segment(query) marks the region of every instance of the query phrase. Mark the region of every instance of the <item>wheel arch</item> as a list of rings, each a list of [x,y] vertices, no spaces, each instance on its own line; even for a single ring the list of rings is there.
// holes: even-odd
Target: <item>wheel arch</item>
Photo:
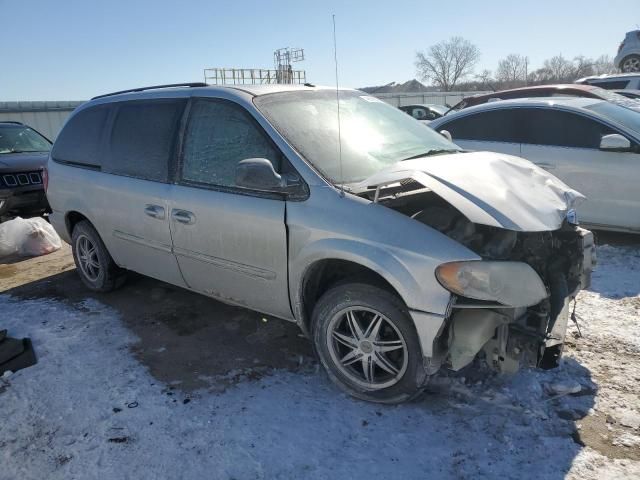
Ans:
[[[82,213],[78,211],[73,210],[66,213],[64,218],[65,220],[65,228],[69,238],[71,238],[75,225],[82,221],[88,221],[95,229],[95,226],[91,220],[87,216]]]
[[[420,285],[400,261],[389,252],[374,246],[348,240],[325,240],[306,246],[291,263],[290,284],[293,310],[297,322],[306,334],[309,326],[312,311],[316,301],[331,287],[348,279],[369,283],[380,287],[398,296],[409,309],[414,306],[420,291]]]

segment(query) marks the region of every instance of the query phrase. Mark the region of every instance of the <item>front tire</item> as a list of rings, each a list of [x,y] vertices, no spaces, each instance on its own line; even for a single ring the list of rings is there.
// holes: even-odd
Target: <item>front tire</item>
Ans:
[[[108,292],[122,285],[125,279],[125,272],[116,265],[94,227],[87,221],[82,221],[75,225],[72,234],[72,252],[78,273],[83,283],[91,290],[97,292]]]
[[[313,311],[312,320],[314,344],[320,360],[332,381],[345,392],[357,398],[372,402],[392,404],[408,401],[419,395],[427,377],[423,367],[421,349],[413,322],[404,303],[395,295],[379,287],[361,283],[349,283],[333,287],[320,298]]]
[[[629,55],[623,59],[620,65],[621,71],[626,73],[633,72],[640,72],[640,55]]]

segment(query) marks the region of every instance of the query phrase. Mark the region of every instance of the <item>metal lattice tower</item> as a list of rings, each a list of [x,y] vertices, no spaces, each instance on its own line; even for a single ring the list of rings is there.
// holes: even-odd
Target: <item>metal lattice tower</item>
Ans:
[[[291,63],[304,61],[304,50],[301,48],[293,48],[287,47],[275,50],[274,55],[274,65],[277,73],[278,83],[283,83],[287,84],[294,83],[294,76]]]
[[[253,68],[249,69],[239,68],[210,68],[204,69],[204,83],[216,85],[235,84],[302,84],[306,83],[306,72],[303,70],[293,70],[291,64],[297,62],[304,61],[304,50],[301,48],[290,48],[289,47],[279,49],[274,52],[274,63],[275,69],[261,69]]]

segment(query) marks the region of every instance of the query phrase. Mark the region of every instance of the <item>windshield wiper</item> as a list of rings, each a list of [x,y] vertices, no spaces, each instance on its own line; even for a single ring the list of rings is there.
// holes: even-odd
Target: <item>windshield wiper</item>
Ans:
[[[461,153],[461,150],[453,149],[432,149],[425,152],[405,158],[402,161],[410,160],[419,158],[424,157],[443,154],[450,153]]]

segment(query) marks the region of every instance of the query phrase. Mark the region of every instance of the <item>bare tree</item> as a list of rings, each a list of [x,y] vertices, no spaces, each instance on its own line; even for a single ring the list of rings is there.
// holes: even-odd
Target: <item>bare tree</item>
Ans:
[[[515,87],[526,82],[528,58],[518,54],[509,54],[507,57],[499,61],[496,73],[496,78],[503,88]]]
[[[596,75],[614,73],[618,71],[616,66],[615,66],[612,58],[608,55],[602,55],[593,61],[593,70],[592,74]]]
[[[440,87],[445,91],[449,91],[454,88],[459,80],[463,79],[471,74],[480,57],[480,51],[476,46],[467,40],[461,37],[452,37],[450,39],[431,46],[426,53],[420,52],[416,52],[416,60],[415,64],[419,75],[422,79],[428,79],[432,80],[434,84]]]
[[[540,84],[572,82],[575,78],[575,73],[576,69],[573,62],[565,58],[561,55],[558,55],[544,61],[543,67],[540,68],[533,72],[530,78],[531,83]]]

